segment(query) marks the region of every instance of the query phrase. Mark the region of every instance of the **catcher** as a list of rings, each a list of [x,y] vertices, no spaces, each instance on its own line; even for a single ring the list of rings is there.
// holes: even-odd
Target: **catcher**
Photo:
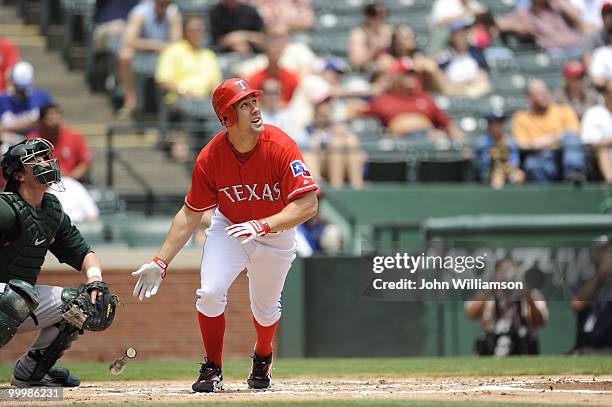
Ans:
[[[64,368],[54,367],[56,362],[84,330],[100,331],[106,329],[113,321],[117,298],[109,292],[108,285],[102,281],[100,263],[90,246],[85,242],[66,214],[55,196],[46,192],[50,186],[61,185],[58,163],[50,156],[54,146],[44,139],[31,139],[13,146],[7,151],[2,162],[2,174],[7,182],[4,193],[0,193],[0,348],[7,344],[15,334],[36,330],[40,331],[29,351],[18,360],[10,383],[18,387],[44,386],[51,387],[78,387],[81,381]],[[86,274],[86,283],[77,288],[37,285],[36,281],[48,249],[61,261]]]

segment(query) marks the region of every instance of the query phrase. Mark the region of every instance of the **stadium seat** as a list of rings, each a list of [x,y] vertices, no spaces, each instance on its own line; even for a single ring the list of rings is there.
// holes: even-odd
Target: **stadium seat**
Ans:
[[[107,243],[111,238],[109,231],[105,224],[102,220],[97,220],[95,221],[85,222],[77,224],[78,229],[80,233],[86,241],[90,244],[94,245],[98,244]]]
[[[183,16],[192,15],[205,16],[210,8],[218,2],[215,0],[175,0],[175,4],[177,5]]]
[[[314,33],[309,38],[310,42],[309,44],[314,52],[321,56],[328,55],[346,56],[347,52],[347,48],[348,32],[342,32]]]
[[[517,73],[510,74],[508,73],[497,73],[492,72],[490,76],[491,81],[494,91],[506,96],[513,95],[524,95],[527,83],[527,79],[524,75]]]
[[[418,182],[463,182],[468,180],[472,165],[470,159],[460,158],[455,159],[439,160],[419,160],[418,165]]]
[[[522,71],[534,75],[539,75],[549,73],[557,73],[560,75],[563,65],[569,60],[565,58],[554,58],[543,52],[520,52],[515,55],[517,65],[519,66]]]
[[[162,244],[169,229],[172,218],[160,216],[158,217],[131,217],[123,220],[119,226],[121,240],[125,242],[128,246],[134,247],[151,246],[158,246]]]

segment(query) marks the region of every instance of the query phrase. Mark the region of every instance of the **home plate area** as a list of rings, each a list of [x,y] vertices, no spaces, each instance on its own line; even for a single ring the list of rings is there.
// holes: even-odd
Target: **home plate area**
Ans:
[[[191,391],[191,383],[182,381],[157,381],[95,382],[85,383],[79,388],[64,389],[64,403],[79,403],[192,402],[204,399],[229,402],[252,401],[323,400],[365,400],[388,399],[437,400],[449,402],[474,400],[496,402],[564,403],[612,406],[612,376],[522,376],[516,377],[425,378],[391,379],[363,379],[319,378],[292,380],[275,380],[269,390],[252,390],[242,381],[226,381],[223,391],[211,394],[195,393]]]

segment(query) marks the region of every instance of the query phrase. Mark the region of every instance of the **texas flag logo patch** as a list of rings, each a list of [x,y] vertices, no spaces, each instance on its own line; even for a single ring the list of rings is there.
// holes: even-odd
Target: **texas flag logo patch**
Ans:
[[[290,166],[294,177],[301,175],[307,178],[312,178],[312,176],[305,164],[301,161],[300,160],[296,160],[292,162],[291,162]]]

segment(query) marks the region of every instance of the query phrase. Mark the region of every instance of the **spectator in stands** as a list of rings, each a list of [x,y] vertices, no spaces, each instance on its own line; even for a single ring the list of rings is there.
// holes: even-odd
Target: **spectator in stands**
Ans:
[[[281,85],[276,79],[270,78],[265,80],[261,88],[263,91],[260,102],[261,115],[264,122],[281,128],[290,136],[294,139],[303,153],[305,161],[309,163],[308,155],[310,147],[309,137],[304,127],[299,126],[295,117],[294,111],[284,106],[281,97]]]
[[[284,105],[286,105],[291,101],[293,94],[299,83],[299,76],[295,73],[283,67],[279,64],[280,58],[288,42],[288,35],[285,33],[269,33],[266,37],[264,46],[266,55],[268,59],[268,66],[264,69],[252,75],[248,80],[249,84],[255,88],[261,88],[265,80],[269,78],[274,78],[280,83],[281,89],[281,97]]]
[[[612,80],[606,82],[606,84],[603,90],[603,104],[591,107],[585,113],[582,120],[581,138],[583,143],[591,146],[595,151],[598,167],[606,183],[612,183]]]
[[[563,71],[564,81],[562,86],[558,88],[554,96],[555,103],[570,105],[574,110],[580,119],[586,109],[598,103],[598,93],[587,85],[584,78],[586,74],[584,67],[580,61],[570,61],[564,65]]]
[[[612,244],[605,235],[602,241],[596,242],[591,251],[592,259],[595,266],[595,276],[580,287],[576,292],[576,298],[571,301],[571,306],[577,315],[576,342],[572,354],[579,355],[612,355],[612,267]]]
[[[14,65],[11,71],[10,80],[12,90],[5,94],[0,96],[0,133],[3,137],[3,141],[12,144],[21,141],[22,137],[32,130],[36,125],[39,118],[40,108],[45,105],[51,103],[51,97],[47,91],[33,88],[34,77],[34,73],[32,65],[24,60]]]
[[[93,33],[93,38],[92,42],[94,52],[99,53],[105,51],[109,40],[112,38],[120,38],[123,34],[125,30],[127,18],[130,12],[141,0],[96,0],[94,19],[95,27]]]
[[[235,52],[241,54],[248,54],[259,51],[264,40],[264,23],[260,15],[255,8],[238,0],[221,0],[210,10],[210,24],[213,43],[217,48],[223,52]]]
[[[149,0],[141,3],[131,11],[123,38],[123,46],[118,55],[119,81],[124,93],[124,100],[123,107],[119,113],[119,117],[127,117],[133,113],[137,105],[132,66],[133,58],[137,52],[160,53],[171,43],[181,39],[182,21],[179,9],[171,0]]]
[[[447,94],[458,96],[480,97],[489,92],[491,87],[488,75],[488,65],[482,52],[479,48],[472,46],[468,43],[467,34],[468,25],[465,21],[459,20],[449,23],[450,36],[448,42],[450,47],[438,56],[438,63],[445,75],[445,90]]]
[[[512,32],[525,37],[531,37],[552,56],[569,57],[576,57],[580,55],[580,45],[582,41],[582,34],[580,30],[580,17],[573,6],[565,0],[533,0],[531,6],[518,8],[513,12],[498,19],[497,24],[501,32]]]
[[[433,4],[430,16],[433,25],[438,28],[446,28],[453,22],[457,20],[461,20],[469,22],[473,22],[477,15],[487,12],[487,7],[475,0],[435,0],[434,4]]]
[[[198,16],[190,16],[184,21],[183,30],[183,39],[166,47],[160,56],[156,72],[156,80],[162,90],[167,93],[165,101],[168,105],[173,105],[180,98],[198,98],[207,97],[221,80],[222,76],[216,56],[214,52],[201,46],[205,31],[203,18]]]
[[[482,179],[489,182],[494,189],[500,189],[508,182],[512,184],[522,184],[525,179],[525,174],[520,168],[520,160],[519,151],[514,141],[506,132],[504,127],[506,119],[504,114],[497,112],[492,112],[485,117],[488,124],[488,131],[479,138],[476,154],[480,164],[481,174]]]
[[[592,33],[601,30],[602,26],[601,8],[606,1],[607,0],[569,0],[572,6],[576,9],[581,21],[581,28],[584,33]]]
[[[418,48],[414,31],[410,26],[403,24],[395,27],[391,40],[390,48],[379,56],[377,60],[378,69],[384,72],[392,68],[398,58],[407,57],[412,58],[415,70],[421,77],[425,85],[426,89],[433,91],[440,91],[444,93],[444,89],[445,81],[444,76],[437,63],[434,59],[428,57]]]
[[[325,59],[321,59],[317,65],[317,69],[300,79],[300,83],[293,96],[290,107],[294,112],[295,118],[299,124],[305,127],[312,124],[314,117],[314,101],[319,101],[328,96],[332,96],[334,111],[333,117],[335,121],[348,121],[356,115],[358,110],[355,106],[363,103],[356,98],[368,97],[376,93],[375,86],[364,80],[357,79],[348,83],[343,83],[343,76],[349,71],[349,66],[343,59],[332,57]]]
[[[73,224],[95,221],[99,218],[99,209],[89,192],[83,184],[73,178],[62,175],[61,183],[63,184],[63,190],[56,190],[51,188],[47,191],[56,196],[60,202],[64,211],[70,218]]]
[[[475,349],[480,356],[503,356],[527,354],[539,354],[539,348],[537,334],[538,330],[544,326],[548,320],[549,312],[543,296],[539,290],[529,287],[525,281],[525,290],[515,292],[506,290],[483,290],[476,295],[474,299],[465,303],[465,310],[467,317],[471,320],[479,320],[482,333],[477,339]],[[506,257],[498,261],[495,267],[494,281],[519,281],[524,280],[524,273],[521,277],[516,261]]]
[[[351,66],[357,70],[370,71],[376,70],[375,62],[379,56],[389,48],[391,41],[392,29],[386,22],[386,9],[383,3],[373,3],[365,6],[364,11],[365,19],[362,25],[352,29],[349,34],[348,45],[348,56]]]
[[[306,43],[299,41],[291,41],[287,26],[284,22],[276,22],[266,27],[266,36],[270,35],[275,36],[285,36],[290,39],[284,48],[279,61],[280,66],[298,74],[302,77],[311,73],[316,65],[317,56]],[[233,65],[232,70],[235,76],[248,78],[255,73],[264,69],[268,66],[268,60],[266,54],[262,53]]]
[[[279,22],[284,22],[287,26],[290,32],[309,30],[313,28],[315,20],[315,15],[309,0],[286,0],[282,1],[274,0],[248,0],[247,3],[254,7],[261,16],[266,26],[270,26]]]
[[[361,189],[363,185],[363,172],[364,156],[361,150],[358,137],[346,126],[332,121],[332,98],[325,97],[315,105],[314,123],[307,129],[310,135],[310,142],[315,155],[314,160],[308,164],[310,169],[314,168],[313,175],[316,179],[319,172],[326,174],[329,182],[333,188],[340,188],[344,185],[344,181],[348,178],[350,186],[355,189]]]
[[[582,47],[582,59],[584,64],[587,69],[590,69],[592,61],[593,53],[597,48],[608,46],[612,44],[612,1],[606,0],[601,7],[602,28],[598,31],[591,33],[585,40]],[[598,81],[596,77],[594,82]],[[596,84],[601,86],[601,83]]]
[[[416,136],[427,136],[432,139],[439,139],[448,136],[457,141],[463,140],[464,135],[452,122],[444,112],[439,109],[430,95],[423,90],[423,85],[416,72],[412,60],[405,58],[400,58],[393,67],[390,89],[380,95],[373,98],[369,103],[364,113],[378,118],[385,126],[392,137],[399,138],[409,135]]]
[[[519,148],[529,151],[524,162],[524,167],[528,180],[544,183],[556,180],[561,174],[565,179],[575,182],[580,182],[584,181],[585,163],[584,151],[578,137],[579,123],[577,115],[569,105],[555,104],[551,103],[551,95],[544,81],[537,79],[533,79],[527,85],[527,97],[530,107],[530,111],[519,111],[514,114],[512,122],[513,135]],[[559,150],[562,154],[560,167],[554,150]]]
[[[62,176],[70,177],[82,182],[85,178],[91,166],[92,160],[91,154],[83,135],[78,131],[63,125],[63,113],[59,106],[55,104],[47,104],[41,108],[38,123],[38,129],[28,134],[26,138],[43,138],[52,143],[55,147],[53,155],[57,160]]]
[[[487,7],[475,0],[436,0],[433,5],[430,17],[433,26],[428,43],[428,52],[433,55],[438,53],[446,48],[449,31],[448,29],[450,24],[455,21],[460,20],[464,21],[470,25],[475,22],[477,18],[487,13]]]
[[[607,45],[595,49],[592,54],[591,63],[589,67],[589,72],[592,82],[595,87],[601,87],[607,81],[612,79],[612,45]],[[610,36],[612,39],[612,34]]]
[[[20,58],[18,49],[16,45],[11,41],[7,38],[0,36],[0,94],[1,94],[7,91],[7,85],[10,80],[9,76],[12,69],[14,65],[18,62]]]

